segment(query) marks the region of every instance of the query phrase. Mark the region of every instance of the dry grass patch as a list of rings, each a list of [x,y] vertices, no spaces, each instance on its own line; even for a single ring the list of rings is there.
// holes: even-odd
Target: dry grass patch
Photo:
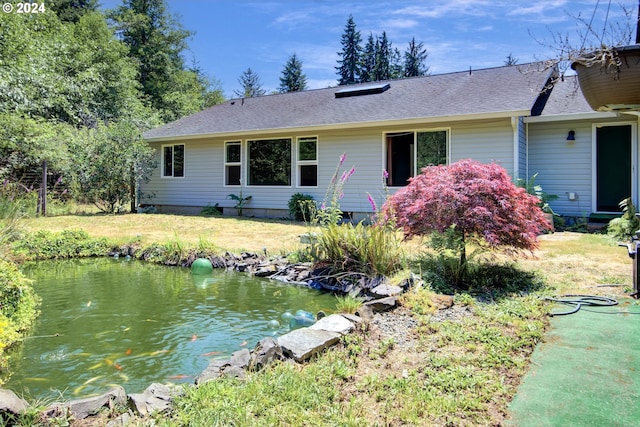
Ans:
[[[599,235],[563,232],[545,235],[540,237],[540,247],[531,258],[520,260],[519,264],[530,271],[538,271],[543,277],[546,284],[560,293],[576,293],[618,296],[622,296],[632,286],[631,275],[631,260],[628,256],[626,248],[619,247],[617,242],[604,235]],[[622,285],[620,286],[601,286],[603,285]]]

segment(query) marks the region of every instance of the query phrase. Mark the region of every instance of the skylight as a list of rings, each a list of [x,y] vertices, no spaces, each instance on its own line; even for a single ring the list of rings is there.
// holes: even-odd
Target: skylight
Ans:
[[[390,83],[376,83],[378,84],[373,84],[361,86],[346,87],[335,92],[335,97],[340,98],[358,96],[382,93],[390,88]]]

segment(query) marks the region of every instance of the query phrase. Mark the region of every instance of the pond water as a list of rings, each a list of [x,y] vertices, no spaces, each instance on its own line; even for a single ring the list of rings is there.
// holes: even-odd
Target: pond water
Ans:
[[[302,310],[314,313],[320,310],[330,313],[335,309],[335,296],[308,288],[284,284],[239,273],[218,271],[202,276],[194,276],[188,269],[167,267],[122,259],[100,258],[80,260],[47,261],[24,267],[23,272],[32,279],[35,290],[42,299],[41,313],[31,333],[13,353],[10,369],[14,373],[5,387],[34,398],[76,399],[104,392],[114,384],[122,385],[128,393],[138,393],[154,382],[192,383],[212,359],[227,358],[232,352],[245,348],[252,349],[259,340],[267,336],[282,335],[288,331],[288,324],[279,327],[274,321],[285,324],[281,317],[284,312]]]

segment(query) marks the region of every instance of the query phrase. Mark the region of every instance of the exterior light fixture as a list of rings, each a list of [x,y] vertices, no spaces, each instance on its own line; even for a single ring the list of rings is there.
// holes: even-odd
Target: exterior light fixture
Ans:
[[[569,130],[566,140],[569,141],[574,141],[576,140],[575,135],[575,131],[573,130]]]

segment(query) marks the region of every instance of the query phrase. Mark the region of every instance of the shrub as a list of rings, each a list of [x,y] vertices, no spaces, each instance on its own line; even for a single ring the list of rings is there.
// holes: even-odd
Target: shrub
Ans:
[[[640,227],[640,221],[637,217],[635,207],[630,197],[620,202],[619,206],[622,208],[623,213],[621,217],[612,219],[609,223],[607,229],[607,233],[612,237],[618,240],[630,240],[630,239]]]
[[[421,174],[411,179],[409,185],[401,189],[388,199],[382,209],[383,218],[387,221],[392,221],[403,230],[406,237],[430,235],[434,232],[445,233],[445,239],[441,244],[444,249],[458,253],[460,266],[465,267],[467,256],[467,245],[472,244],[479,248],[498,249],[513,253],[522,250],[531,250],[537,247],[537,236],[544,226],[548,224],[541,209],[537,206],[539,199],[513,183],[505,169],[496,164],[484,164],[470,159],[460,161],[450,165],[430,166],[423,169]]]
[[[7,363],[4,351],[20,339],[20,333],[28,328],[34,321],[38,313],[37,308],[40,301],[30,285],[28,279],[25,278],[15,265],[0,259],[0,368],[6,368]],[[0,379],[0,385],[3,383]]]
[[[12,248],[15,253],[23,256],[28,260],[51,259],[59,259],[79,257],[104,256],[108,254],[113,245],[106,238],[90,238],[86,232],[81,230],[66,230],[59,232],[39,231],[25,236],[14,244]]]
[[[312,211],[311,204],[313,200],[313,196],[307,194],[303,194],[298,192],[298,193],[293,194],[289,200],[288,205],[290,215],[297,221],[307,221],[311,220]]]

